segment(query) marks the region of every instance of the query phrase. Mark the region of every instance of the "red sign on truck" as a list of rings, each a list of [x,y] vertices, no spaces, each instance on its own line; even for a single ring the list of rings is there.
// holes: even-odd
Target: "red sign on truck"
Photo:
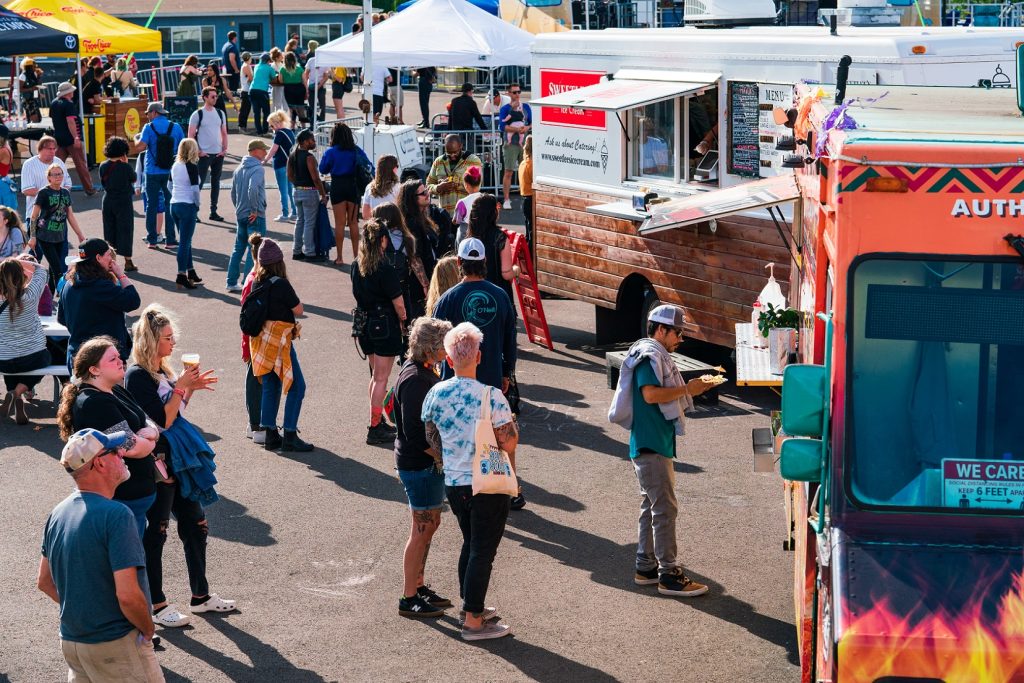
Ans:
[[[602,71],[575,71],[552,69],[540,69],[540,96],[544,97],[574,90],[596,84],[606,75]],[[606,129],[606,116],[604,111],[583,109],[572,107],[540,107],[540,121],[545,124],[602,130]]]

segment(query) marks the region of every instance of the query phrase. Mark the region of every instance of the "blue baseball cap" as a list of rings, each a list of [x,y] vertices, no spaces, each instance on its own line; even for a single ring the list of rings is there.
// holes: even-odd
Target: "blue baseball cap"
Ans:
[[[94,429],[84,429],[77,432],[69,438],[62,452],[60,462],[68,472],[74,472],[89,464],[96,457],[124,446],[128,440],[128,432],[120,431],[107,434]]]

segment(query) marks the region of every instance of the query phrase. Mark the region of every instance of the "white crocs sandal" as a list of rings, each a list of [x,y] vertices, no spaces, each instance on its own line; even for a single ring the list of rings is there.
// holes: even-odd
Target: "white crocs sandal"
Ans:
[[[235,611],[237,609],[235,601],[222,599],[217,594],[211,593],[208,599],[204,602],[198,605],[190,606],[190,611],[195,614],[210,612],[223,613]]]
[[[154,624],[170,628],[174,628],[186,626],[190,623],[190,616],[180,612],[174,604],[169,604],[153,615]]]

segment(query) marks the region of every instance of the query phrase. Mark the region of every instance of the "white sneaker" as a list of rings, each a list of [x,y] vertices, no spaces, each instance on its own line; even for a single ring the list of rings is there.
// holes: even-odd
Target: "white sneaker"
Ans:
[[[512,207],[510,200],[505,200],[502,206],[503,210],[510,210]]]
[[[266,430],[260,429],[253,432],[251,437],[254,444],[263,445],[266,443]]]
[[[243,291],[243,287],[237,284],[230,284],[226,285],[226,292],[239,293]]]
[[[245,434],[246,438],[251,439],[253,438],[254,431],[249,427],[247,426],[245,429]]]
[[[280,214],[276,216],[274,220],[279,222],[282,221],[286,221],[289,217],[285,214]]]
[[[165,627],[172,628],[182,627],[188,625],[191,619],[189,615],[180,612],[174,604],[169,604],[153,615],[153,620],[155,624]]]
[[[461,631],[461,636],[463,640],[470,641],[475,641],[500,638],[512,634],[512,627],[499,621],[486,621],[480,629],[474,629],[464,626]]]
[[[190,606],[190,611],[194,614],[213,612],[221,613],[235,611],[236,607],[235,601],[222,599],[217,594],[211,593],[208,599],[204,602],[198,605]]]

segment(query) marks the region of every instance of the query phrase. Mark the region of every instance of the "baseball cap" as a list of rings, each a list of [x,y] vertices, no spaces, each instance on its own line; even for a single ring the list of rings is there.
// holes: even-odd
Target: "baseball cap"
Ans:
[[[270,146],[264,141],[260,139],[256,138],[249,141],[247,147],[247,151],[251,152],[256,149],[269,150]]]
[[[672,305],[664,304],[658,306],[651,310],[648,316],[648,321],[679,329],[683,328],[686,325],[684,312],[682,308]]]
[[[109,244],[104,240],[100,238],[89,238],[80,244],[77,255],[70,255],[65,259],[65,263],[69,266],[86,260],[93,259],[97,256],[104,254],[110,249]]]
[[[474,90],[474,85],[468,82],[464,82],[462,86],[461,87],[461,92],[465,93],[466,92],[470,92]]]
[[[457,257],[463,260],[474,261],[481,261],[485,259],[485,249],[483,243],[477,238],[470,237],[461,241],[458,248]]]
[[[75,86],[69,82],[66,81],[59,84],[57,88],[57,96],[62,96],[67,94],[76,90]]]
[[[106,434],[94,429],[84,429],[77,432],[69,438],[62,452],[60,462],[68,472],[74,472],[89,464],[96,457],[106,452],[110,452],[124,445],[128,439],[128,434],[123,431]]]
[[[154,112],[160,114],[166,115],[167,111],[161,102],[154,101],[149,104],[146,111],[148,113]]]

